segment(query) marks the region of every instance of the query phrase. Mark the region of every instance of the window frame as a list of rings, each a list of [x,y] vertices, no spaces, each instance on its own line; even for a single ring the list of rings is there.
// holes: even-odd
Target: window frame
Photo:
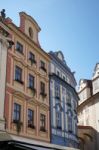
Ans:
[[[22,68],[17,65],[15,67],[15,81],[19,82],[19,83],[23,84],[22,77]]]
[[[67,118],[68,116],[68,132],[72,133],[73,131],[72,123],[73,123],[71,112],[69,111]]]
[[[31,128],[35,128],[34,125],[34,110],[33,110],[29,108],[28,109],[28,127]]]
[[[40,131],[41,131],[45,132],[46,130],[46,115],[41,113],[40,116]]]
[[[41,94],[45,94],[45,83],[41,81],[40,84],[40,90]]]
[[[31,62],[31,64],[35,63],[36,65],[35,54],[30,51],[29,54],[29,59]]]
[[[23,46],[18,40],[16,43],[16,51],[17,51],[22,54],[23,54]]]
[[[44,61],[42,59],[40,62],[40,68],[44,71],[46,72],[46,65]]]
[[[13,122],[16,123],[21,121],[21,105],[15,102],[14,104],[13,113]]]
[[[60,86],[59,85],[55,85],[55,98],[60,99]]]
[[[29,88],[33,90],[35,87],[35,77],[33,75],[29,74]]]
[[[56,112],[56,125],[57,129],[62,129],[61,118],[61,112],[57,111]]]

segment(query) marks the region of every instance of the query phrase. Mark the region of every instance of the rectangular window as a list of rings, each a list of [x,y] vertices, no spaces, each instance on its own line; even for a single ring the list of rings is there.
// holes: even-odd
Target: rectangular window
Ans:
[[[41,92],[41,94],[45,94],[45,83],[41,82],[40,88]]]
[[[71,132],[72,132],[72,117],[70,116],[68,116],[68,131]]]
[[[57,70],[57,75],[60,76],[60,72],[58,71]]]
[[[14,103],[14,110],[13,121],[15,122],[20,121],[21,117],[20,119],[21,115],[21,105],[20,105],[16,103]]]
[[[23,54],[23,45],[19,42],[17,40],[16,46],[16,50],[22,54]]]
[[[71,95],[69,91],[67,91],[66,95],[67,93],[66,97],[67,105],[70,106],[71,106]]]
[[[16,66],[15,69],[15,80],[21,83],[22,83],[22,69],[20,67]]]
[[[34,82],[35,80],[34,75],[33,77],[30,73],[29,75],[29,88],[34,89]]]
[[[57,129],[61,129],[61,113],[60,112],[56,112],[56,123]]]
[[[63,78],[64,82],[66,79],[64,75]]]
[[[33,128],[34,128],[34,111],[30,109],[28,109],[28,127]]]
[[[60,99],[60,86],[56,85],[55,86],[55,97],[58,99]]]
[[[45,71],[46,72],[45,64],[46,63],[41,60],[41,69]]]
[[[45,131],[45,130],[46,126],[45,128],[46,120],[46,116],[44,114],[40,114],[40,129],[41,131]]]
[[[33,63],[36,63],[35,56],[32,52],[29,52],[29,59],[33,65]]]

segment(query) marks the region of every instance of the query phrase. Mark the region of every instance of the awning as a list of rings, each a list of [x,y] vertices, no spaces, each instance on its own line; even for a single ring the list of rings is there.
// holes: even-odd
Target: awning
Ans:
[[[0,131],[0,142],[3,141],[8,141],[12,140],[11,136],[6,132],[4,132]]]
[[[7,132],[1,132],[0,135],[0,141],[1,143],[4,142],[2,143],[7,142],[8,144],[8,145],[18,148],[19,148],[23,150],[77,150],[79,149],[67,147],[53,144],[49,143],[43,142],[40,141],[27,138],[15,135],[8,134]]]
[[[23,148],[25,150],[25,149],[28,150],[55,150],[55,149],[43,147],[36,146],[27,144],[23,144],[18,142],[19,143],[15,142],[11,142],[10,144],[14,144],[14,146],[22,149]]]

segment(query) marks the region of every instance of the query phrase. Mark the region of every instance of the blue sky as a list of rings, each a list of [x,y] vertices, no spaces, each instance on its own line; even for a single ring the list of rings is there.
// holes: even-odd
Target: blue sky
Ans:
[[[4,0],[0,2],[0,10],[5,7],[7,17],[10,17],[16,25],[19,25],[19,17],[18,13],[21,11],[25,11],[35,19],[41,28],[42,29],[39,35],[39,40],[42,48],[47,52],[51,50],[55,51],[60,50],[64,53],[64,56],[67,63],[71,70],[76,72],[75,76],[78,82],[80,78],[87,78],[91,79],[94,67],[97,62],[99,62],[99,0],[30,0],[32,1],[26,0]]]

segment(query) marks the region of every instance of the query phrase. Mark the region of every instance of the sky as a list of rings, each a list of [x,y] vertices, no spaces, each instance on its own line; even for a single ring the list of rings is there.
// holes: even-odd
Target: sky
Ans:
[[[11,18],[15,24],[19,26],[19,12],[24,11],[30,15],[34,18],[41,28],[41,30],[39,34],[39,39],[41,47],[47,52],[52,51],[56,51],[61,50],[63,53],[67,64],[71,69],[72,72],[76,71],[75,76],[78,84],[80,79],[84,78],[89,79],[91,79],[94,70],[95,64],[99,62],[99,0],[13,0],[2,0],[0,3],[0,10],[5,9],[6,11],[6,16]]]

